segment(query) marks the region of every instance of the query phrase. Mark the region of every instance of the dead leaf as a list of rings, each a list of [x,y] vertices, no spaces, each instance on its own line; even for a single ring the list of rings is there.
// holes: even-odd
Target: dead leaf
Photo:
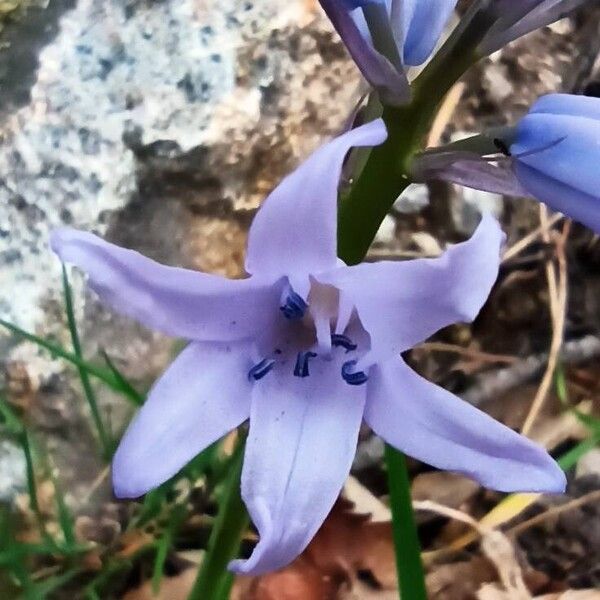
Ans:
[[[460,509],[476,495],[480,489],[479,484],[472,480],[457,474],[441,471],[434,471],[418,474],[412,482],[411,493],[413,501],[421,501],[430,500],[451,508]],[[420,521],[435,519],[436,515],[430,512],[421,512],[417,514]]]
[[[487,559],[478,556],[469,560],[441,565],[434,567],[426,578],[426,582],[430,600],[475,600],[477,591],[485,583],[494,581],[498,578],[495,568]]]
[[[497,530],[492,530],[484,536],[481,543],[481,548],[486,557],[493,563],[497,570],[503,588],[497,588],[498,593],[492,591],[492,586],[483,586],[478,595],[479,600],[531,600],[532,597],[525,584],[522,571],[517,559],[514,548],[510,541],[505,534]]]
[[[193,585],[196,578],[196,569],[190,568],[183,571],[176,576],[162,579],[158,593],[154,595],[151,582],[147,582],[138,588],[133,589],[127,592],[122,598],[122,600],[186,600]]]
[[[369,514],[354,513],[354,505],[346,500],[339,500],[319,531],[302,555],[288,567],[276,573],[254,578],[238,578],[232,597],[238,600],[320,600],[339,598],[369,598],[385,600],[385,593],[392,590],[396,596],[397,585],[395,559],[390,522],[371,522]],[[371,590],[372,596],[356,595],[358,589]]]
[[[548,594],[541,596],[536,596],[534,600],[600,600],[600,590],[570,590],[568,591],[554,594]]]
[[[237,590],[232,596],[232,600],[335,600],[338,584],[333,578],[325,575],[306,558],[301,557],[288,567],[280,571],[255,578],[239,578],[237,584]]]

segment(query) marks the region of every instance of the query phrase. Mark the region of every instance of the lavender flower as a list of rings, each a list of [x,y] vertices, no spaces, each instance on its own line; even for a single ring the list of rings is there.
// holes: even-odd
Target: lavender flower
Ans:
[[[550,94],[539,99],[515,129],[488,135],[458,143],[456,150],[427,153],[414,162],[416,179],[439,178],[482,190],[511,195],[535,198],[600,233],[600,172],[597,167],[600,160],[600,99],[566,94]],[[476,152],[462,150],[490,139],[495,145],[494,151],[502,155],[496,160],[486,159]]]
[[[498,490],[562,491],[565,476],[543,449],[413,372],[399,354],[452,322],[473,320],[486,299],[497,274],[503,236],[497,222],[486,216],[471,240],[453,247],[438,259],[377,263],[346,267],[336,256],[336,220],[337,188],[344,156],[351,147],[380,144],[387,135],[381,119],[341,136],[318,150],[268,197],[251,226],[246,261],[247,279],[236,280],[160,265],[135,252],[114,246],[88,233],[65,229],[54,232],[51,245],[60,257],[87,272],[90,286],[114,309],[149,326],[191,341],[150,391],[149,398],[130,425],[113,459],[113,485],[118,497],[136,497],[161,484],[207,446],[249,418],[250,424],[242,477],[242,495],[261,538],[249,560],[233,561],[232,569],[245,573],[260,573],[285,566],[307,546],[332,507],[349,472],[362,419],[395,447],[436,467],[468,474],[487,486]]]
[[[381,94],[384,102],[392,104],[405,104],[409,99],[410,93],[404,65],[415,66],[425,62],[433,50],[458,0],[320,0],[322,6],[345,43],[357,65],[365,77]]]
[[[482,53],[489,54],[503,47],[510,42],[534,30],[550,24],[564,17],[570,12],[582,5],[587,0],[518,0],[489,0],[487,10],[497,15],[497,20],[485,38],[480,48]]]

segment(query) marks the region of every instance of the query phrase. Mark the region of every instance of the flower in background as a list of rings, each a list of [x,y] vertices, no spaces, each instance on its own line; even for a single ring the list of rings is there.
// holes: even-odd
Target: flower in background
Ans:
[[[451,145],[448,150],[436,149],[417,158],[414,165],[416,179],[438,178],[482,190],[510,195],[535,198],[600,233],[600,104],[599,98],[561,94],[550,94],[539,99],[515,128],[480,136]],[[492,151],[501,154],[496,158],[486,151],[479,153],[464,148],[476,147],[478,140],[492,141],[495,146]]]
[[[485,55],[490,54],[500,49],[512,41],[534,30],[548,25],[566,16],[570,12],[584,4],[587,0],[490,0],[486,9],[496,15],[496,21],[483,41],[479,49]]]
[[[320,0],[321,5],[329,17],[365,78],[381,93],[383,101],[390,104],[405,104],[410,98],[409,86],[404,66],[416,66],[426,61],[433,50],[458,0]]]
[[[496,278],[503,235],[496,220],[486,215],[470,241],[452,247],[441,258],[345,266],[336,256],[336,213],[339,178],[344,158],[350,147],[381,144],[387,136],[384,124],[379,120],[351,131],[322,147],[273,191],[256,216],[250,230],[246,262],[247,279],[237,280],[161,265],[133,251],[114,246],[90,234],[68,229],[55,231],[51,245],[63,261],[72,262],[88,274],[90,286],[116,310],[151,327],[191,341],[150,391],[149,397],[125,433],[113,460],[113,485],[118,497],[137,497],[164,482],[203,449],[248,419],[250,423],[242,475],[242,496],[261,537],[250,559],[232,562],[233,570],[255,574],[280,568],[293,560],[308,544],[331,509],[349,473],[362,420],[395,447],[438,468],[464,473],[497,490],[563,491],[565,475],[543,449],[448,392],[417,375],[399,355],[452,322],[473,320],[485,301]]]

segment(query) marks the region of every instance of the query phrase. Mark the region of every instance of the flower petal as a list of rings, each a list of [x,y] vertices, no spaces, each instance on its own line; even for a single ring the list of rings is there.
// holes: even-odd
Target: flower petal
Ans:
[[[404,0],[393,4],[401,6],[400,16],[403,22],[403,29],[406,33],[404,40],[404,61],[407,65],[416,66],[425,62],[433,51],[456,5],[457,0]],[[397,11],[393,10],[392,15]]]
[[[566,484],[565,474],[543,448],[508,428],[442,388],[420,377],[399,358],[395,358],[371,369],[365,413],[365,420],[378,435],[403,452],[438,468],[461,473],[473,478],[486,487],[506,492],[522,491],[531,492],[563,492]]]
[[[310,273],[333,268],[337,262],[336,249],[337,206],[339,180],[345,156],[351,147],[379,145],[387,138],[387,131],[382,120],[378,119],[336,138],[316,151],[295,171],[284,179],[265,201],[255,218],[250,230],[246,260],[246,269],[248,273],[274,278],[284,275],[295,275],[306,276]]]
[[[558,93],[543,95],[531,107],[528,114],[545,114],[574,116],[585,117],[596,120],[600,120],[600,100],[596,97],[582,96],[570,94]]]
[[[336,286],[353,301],[363,326],[371,337],[371,352],[357,363],[358,369],[403,351],[424,340],[440,329],[458,321],[470,321],[474,319],[485,302],[497,277],[500,261],[500,251],[504,236],[497,221],[489,215],[484,215],[478,228],[470,240],[452,247],[439,258],[396,262],[386,261],[341,268],[318,276],[319,281]]]
[[[312,539],[335,502],[351,467],[364,408],[366,386],[349,386],[342,380],[340,372],[345,353],[339,352],[339,360],[314,359],[310,364],[310,377],[302,378],[292,376],[293,364],[275,369],[254,386],[250,422],[242,479],[242,494],[253,521],[260,534],[260,540],[249,560],[234,561],[229,567],[238,572],[257,574],[281,568],[298,556]]]
[[[146,325],[170,335],[188,339],[224,341],[245,338],[264,328],[278,312],[280,293],[272,282],[259,281],[255,279],[233,280],[194,271],[161,265],[136,252],[113,245],[91,234],[70,229],[60,229],[53,232],[51,240],[52,248],[64,262],[72,263],[88,274],[90,287],[113,309]]]
[[[521,185],[512,168],[512,160],[507,157],[493,162],[486,160],[473,152],[459,151],[447,151],[443,152],[427,152],[417,157],[413,162],[411,169],[416,181],[425,181],[431,179],[437,179],[492,193],[496,193],[520,197],[524,197],[529,195]]]
[[[375,50],[363,14],[358,8],[370,3],[374,4],[379,2],[357,2],[345,0],[320,0],[321,5],[346,46],[351,56],[365,78],[375,88],[380,90],[386,103],[397,105],[408,103],[410,96],[410,90],[408,80],[404,72],[396,69],[388,59]]]
[[[493,7],[500,17],[497,23],[490,31],[481,45],[479,50],[484,54],[490,54],[500,49],[512,41],[532,31],[550,24],[564,17],[584,4],[587,0],[522,0],[518,3],[513,0],[494,0]]]
[[[600,200],[596,197],[585,193],[543,174],[535,169],[524,164],[517,162],[515,166],[515,172],[530,195],[545,203],[554,210],[560,212],[592,229],[595,233],[600,233]]]
[[[194,342],[185,348],[153,387],[146,402],[131,422],[115,454],[112,467],[113,485],[117,497],[126,498],[138,497],[172,477],[197,454],[248,418],[250,409],[251,384],[248,379],[250,349],[248,343],[222,344]]]
[[[566,114],[546,114],[538,112],[526,116],[520,121],[517,131],[517,141],[511,145],[511,152],[518,157],[517,161],[575,189],[590,195],[597,196],[600,188],[600,174],[597,167],[599,156],[597,149],[600,143],[600,119]],[[527,188],[526,180],[521,179],[522,185]],[[600,105],[600,100],[596,100]]]

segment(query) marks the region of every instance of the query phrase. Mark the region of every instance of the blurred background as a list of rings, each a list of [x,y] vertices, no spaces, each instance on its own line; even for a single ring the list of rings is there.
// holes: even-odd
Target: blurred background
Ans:
[[[88,379],[87,360],[143,394],[171,359],[178,345],[104,309],[75,272],[70,277],[73,311],[66,310],[61,266],[48,247],[49,231],[63,224],[91,231],[162,262],[236,277],[241,275],[247,228],[259,204],[276,183],[324,140],[341,131],[364,90],[359,74],[315,0],[0,0],[0,319],[0,598],[186,598],[207,541],[218,498],[219,470],[227,467],[228,441],[208,460],[145,503],[116,502],[111,495],[109,471],[98,442],[93,413],[96,407],[110,438],[117,438],[135,408],[125,392]],[[464,478],[410,463],[431,599],[600,598],[600,530],[600,249],[600,243],[590,231],[543,210],[536,203],[439,184],[410,186],[383,223],[368,258],[398,260],[439,254],[447,245],[465,239],[475,230],[481,209],[491,210],[502,220],[509,237],[501,275],[488,304],[473,327],[453,326],[413,351],[408,358],[417,370],[518,430],[529,419],[528,432],[567,467],[571,486],[565,497],[512,497],[508,502]],[[234,583],[233,596],[241,600],[382,599],[397,598],[382,443],[365,429],[346,493],[307,552],[285,572]],[[476,66],[447,96],[428,139],[431,146],[492,126],[514,123],[539,95],[557,90],[600,96],[600,6],[591,1],[575,15],[520,40]],[[73,325],[75,321],[86,363],[79,370],[56,354],[56,345],[72,353]],[[256,539],[250,530],[242,550],[247,552]],[[530,415],[533,399],[542,404],[538,415]]]

